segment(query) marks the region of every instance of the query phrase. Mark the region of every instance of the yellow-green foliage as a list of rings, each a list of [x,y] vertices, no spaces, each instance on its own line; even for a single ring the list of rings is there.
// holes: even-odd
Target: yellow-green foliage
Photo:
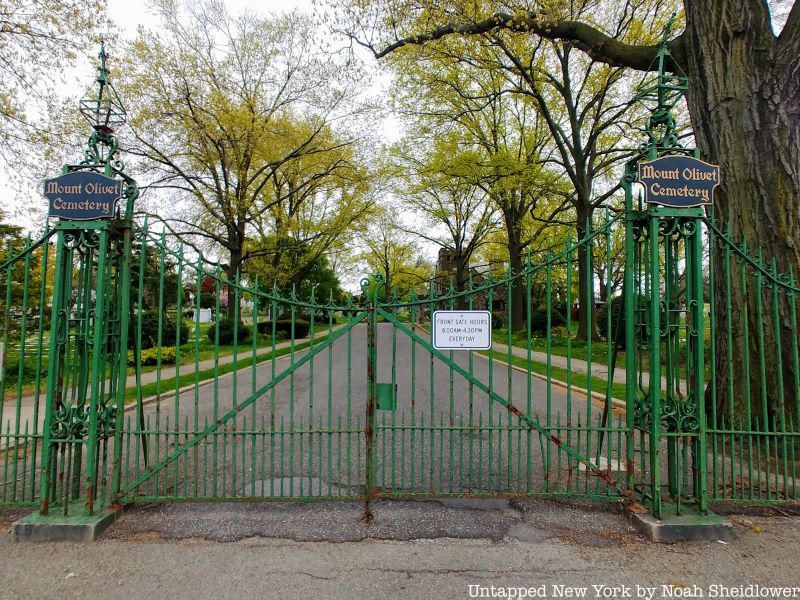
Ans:
[[[159,348],[153,347],[141,351],[140,362],[140,366],[150,366],[157,365],[159,353]],[[160,348],[161,364],[175,364],[177,356],[177,352],[175,346],[165,346]],[[134,365],[135,363],[133,350],[127,351],[127,361],[129,365]]]

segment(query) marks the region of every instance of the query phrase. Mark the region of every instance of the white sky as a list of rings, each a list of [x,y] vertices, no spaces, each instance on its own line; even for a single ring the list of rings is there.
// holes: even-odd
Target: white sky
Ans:
[[[143,25],[150,28],[158,28],[158,19],[154,17],[145,0],[107,0],[106,4],[109,15],[122,31],[123,35],[133,36],[138,26]],[[295,9],[311,12],[313,9],[311,0],[258,0],[254,2],[250,0],[225,0],[225,4],[232,15],[247,10],[267,15],[272,14],[277,14]]]

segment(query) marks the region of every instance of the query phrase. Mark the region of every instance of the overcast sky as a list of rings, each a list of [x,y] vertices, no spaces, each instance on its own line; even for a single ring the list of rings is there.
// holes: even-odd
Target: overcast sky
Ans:
[[[120,28],[125,36],[133,36],[138,26],[142,25],[154,29],[158,28],[158,19],[154,17],[146,0],[107,0],[106,4],[109,15]],[[282,12],[298,9],[311,12],[313,9],[311,0],[256,0],[224,0],[230,13],[235,15],[246,9],[250,11],[265,14],[278,14]]]

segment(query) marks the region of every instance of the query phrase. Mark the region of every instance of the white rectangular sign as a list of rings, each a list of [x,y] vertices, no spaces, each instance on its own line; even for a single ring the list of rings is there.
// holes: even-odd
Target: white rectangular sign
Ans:
[[[491,347],[491,313],[487,311],[446,311],[434,311],[432,319],[432,339],[434,348],[447,350],[456,349],[475,350],[479,349],[486,350]]]

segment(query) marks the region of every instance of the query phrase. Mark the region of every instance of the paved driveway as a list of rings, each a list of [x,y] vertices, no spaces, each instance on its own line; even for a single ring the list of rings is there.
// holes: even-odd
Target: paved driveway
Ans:
[[[156,463],[237,406],[238,415],[136,491],[147,496],[265,496],[269,497],[356,496],[362,493],[366,470],[367,326],[360,323],[263,394],[257,392],[306,356],[306,351],[271,361],[180,394],[166,393],[160,401],[146,406],[144,435],[133,430],[126,442],[124,461],[129,481],[144,470],[143,440],[147,440],[149,464]],[[498,362],[465,352],[447,353],[452,362],[441,360],[389,323],[377,325],[378,382],[397,384],[397,410],[378,410],[375,444],[377,484],[384,495],[545,492],[562,490],[603,491],[605,484],[590,475],[547,437],[529,429],[525,422],[451,366],[455,364],[531,419],[562,428],[554,433],[565,443],[594,458],[596,439],[586,437],[587,416],[595,425],[601,410],[578,394],[567,395],[565,391]],[[618,458],[622,435],[608,435],[603,455]]]

